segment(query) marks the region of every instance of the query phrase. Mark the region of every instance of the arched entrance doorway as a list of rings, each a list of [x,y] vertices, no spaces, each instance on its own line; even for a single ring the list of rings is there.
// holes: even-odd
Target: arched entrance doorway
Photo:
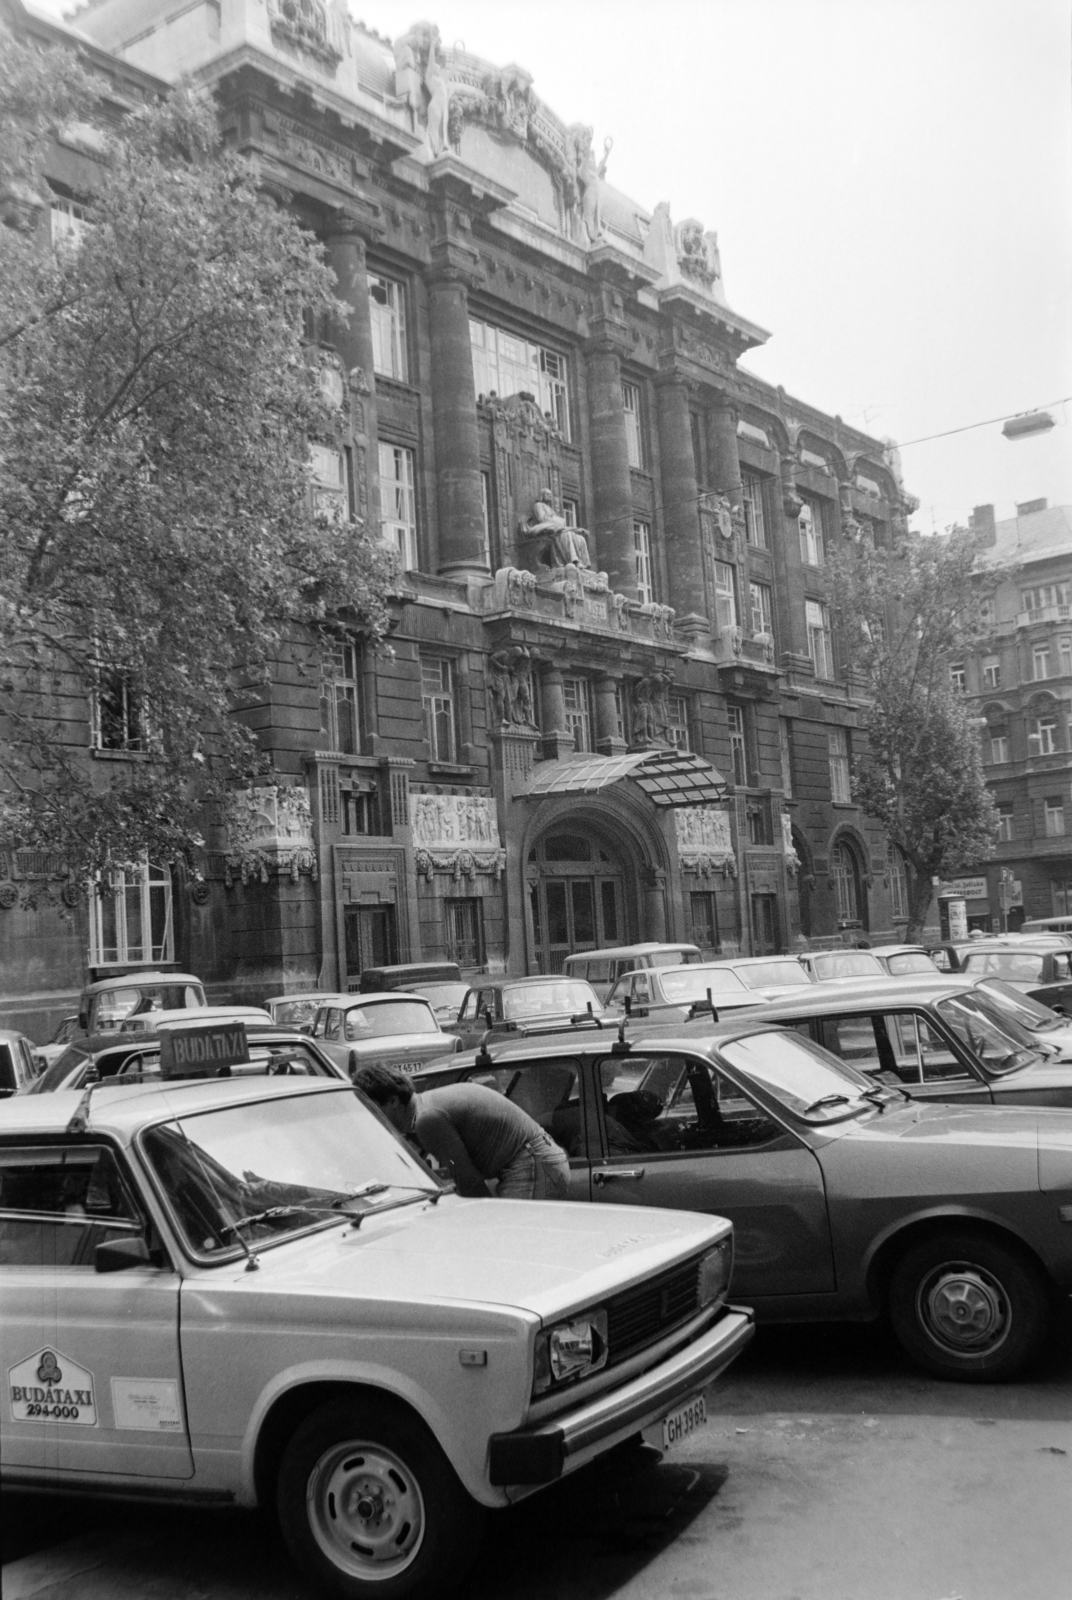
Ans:
[[[634,876],[610,842],[593,828],[575,825],[554,827],[538,840],[528,855],[526,876],[531,917],[533,969],[540,972],[561,972],[567,954],[623,943],[630,939],[635,916],[630,909],[627,888]]]

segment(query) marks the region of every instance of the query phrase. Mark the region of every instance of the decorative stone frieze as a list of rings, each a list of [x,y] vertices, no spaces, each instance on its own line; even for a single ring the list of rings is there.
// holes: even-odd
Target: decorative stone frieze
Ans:
[[[679,861],[685,872],[707,877],[717,873],[725,877],[737,877],[737,864],[732,842],[729,814],[714,806],[676,807],[673,812]]]
[[[437,873],[449,873],[456,879],[486,875],[499,879],[505,864],[505,850],[500,846],[496,802],[494,797],[410,791],[410,808],[417,874],[429,880]]]
[[[303,871],[316,880],[318,871],[312,828],[312,816],[308,789],[303,785],[268,784],[239,790],[229,796],[225,808],[225,883],[229,888],[236,875],[245,883],[254,875],[266,884],[271,874],[287,872],[295,883]]]

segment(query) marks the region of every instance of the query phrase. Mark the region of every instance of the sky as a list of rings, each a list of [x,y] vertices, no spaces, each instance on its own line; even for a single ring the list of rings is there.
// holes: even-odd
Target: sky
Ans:
[[[562,119],[594,125],[596,150],[614,139],[606,177],[647,209],[666,199],[676,222],[692,215],[717,232],[730,306],[771,333],[767,344],[743,358],[741,366],[847,422],[901,443],[905,485],[921,502],[913,523],[924,533],[965,522],[974,505],[992,503],[999,519],[1014,516],[1016,503],[1046,497],[1051,505],[1072,503],[1072,0],[526,0],[350,0],[352,14],[391,38],[425,15],[443,36],[498,65],[517,63],[533,74],[535,91]],[[1014,442],[1002,438],[1000,418],[1045,406],[1056,420],[1050,433]],[[912,442],[984,421],[990,425],[922,443]]]

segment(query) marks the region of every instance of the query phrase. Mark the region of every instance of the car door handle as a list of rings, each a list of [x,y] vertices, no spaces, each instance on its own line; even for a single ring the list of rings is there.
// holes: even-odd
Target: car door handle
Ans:
[[[605,1169],[594,1172],[594,1183],[599,1186],[615,1182],[630,1181],[639,1181],[644,1178],[646,1169]]]

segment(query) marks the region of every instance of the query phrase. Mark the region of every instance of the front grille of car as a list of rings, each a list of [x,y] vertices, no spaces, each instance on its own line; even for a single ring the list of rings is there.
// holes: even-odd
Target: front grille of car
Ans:
[[[699,1305],[699,1259],[693,1259],[607,1301],[608,1325],[608,1366],[613,1366],[652,1344],[696,1313]]]

